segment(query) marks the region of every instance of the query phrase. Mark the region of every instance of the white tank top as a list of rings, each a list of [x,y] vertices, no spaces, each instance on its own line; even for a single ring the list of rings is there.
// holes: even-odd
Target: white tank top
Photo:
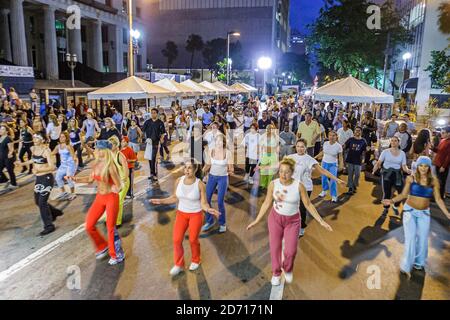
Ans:
[[[192,185],[185,185],[184,183],[185,177],[183,176],[180,180],[177,187],[176,195],[179,200],[178,206],[178,210],[185,213],[197,213],[202,211],[200,196],[199,185],[199,181],[198,177]]]
[[[299,180],[294,179],[291,185],[287,186],[282,185],[279,179],[275,179],[274,182],[273,198],[279,200],[274,200],[273,207],[278,214],[286,216],[292,216],[299,213],[300,198],[299,187]]]
[[[231,111],[231,113],[227,112],[226,115],[226,121],[229,122],[234,122],[234,115]]]
[[[213,158],[212,153],[213,150],[211,150],[211,156],[210,154],[211,163],[210,174],[216,176],[228,176],[228,170],[227,165],[228,167],[227,154],[224,160],[217,160]]]

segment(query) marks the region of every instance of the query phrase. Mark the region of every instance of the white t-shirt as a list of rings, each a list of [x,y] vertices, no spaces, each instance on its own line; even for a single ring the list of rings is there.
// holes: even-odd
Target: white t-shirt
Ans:
[[[296,163],[295,170],[293,176],[294,179],[299,180],[303,184],[307,191],[313,191],[313,182],[311,176],[312,170],[314,165],[319,163],[312,157],[307,154],[303,155],[293,154],[287,157],[293,159]]]
[[[329,141],[326,141],[323,146],[323,151],[324,155],[323,158],[323,162],[328,163],[337,163],[338,161],[338,155],[343,152],[342,146],[337,142],[335,142],[332,146]]]
[[[246,148],[246,157],[250,159],[257,160],[258,158],[258,147],[259,135],[257,132],[253,133],[249,132],[245,137],[244,140]]]

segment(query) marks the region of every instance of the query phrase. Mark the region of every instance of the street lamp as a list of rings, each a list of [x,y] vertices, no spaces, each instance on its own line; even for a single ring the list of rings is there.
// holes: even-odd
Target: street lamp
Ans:
[[[408,64],[408,60],[412,58],[412,54],[410,52],[406,52],[402,57],[405,63],[405,71],[407,68]]]
[[[138,30],[133,30],[133,28],[130,32],[131,37],[133,40],[132,39],[133,49],[133,53],[131,54],[135,55],[134,60],[135,61],[137,61],[137,56],[139,51],[138,40],[140,39],[141,35],[140,31]],[[137,69],[137,65],[136,63],[134,67],[133,65],[133,70],[134,70],[136,66]]]
[[[239,37],[240,35],[240,33],[235,31],[231,31],[227,33],[227,85],[229,85],[230,79],[231,62],[230,59],[230,36],[234,36]]]
[[[128,68],[129,76],[134,76],[134,56],[133,54],[134,46],[132,34],[133,30],[133,14],[132,16],[133,10],[133,5],[132,0],[128,0],[128,19],[130,34],[129,38],[128,51],[128,56],[129,64]]]
[[[66,53],[66,61],[68,65],[68,66],[71,70],[71,75],[72,85],[73,89],[75,87],[74,78],[74,69],[76,68],[77,62],[77,55],[75,54]]]
[[[258,62],[257,63],[259,69],[263,70],[264,74],[263,95],[266,95],[266,84],[267,70],[271,68],[272,66],[272,59],[269,57],[264,56],[264,57],[259,58]]]

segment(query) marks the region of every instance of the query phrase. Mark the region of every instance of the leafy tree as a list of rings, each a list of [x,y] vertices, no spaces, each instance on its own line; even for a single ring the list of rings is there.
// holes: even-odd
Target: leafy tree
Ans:
[[[439,7],[440,14],[439,19],[439,29],[445,34],[450,34],[450,3],[447,2],[443,2]]]
[[[310,64],[306,55],[300,55],[293,53],[285,53],[281,58],[279,67],[281,72],[289,72],[293,74],[293,77],[299,81],[309,82],[311,81],[310,68]]]
[[[429,65],[425,70],[426,71],[430,72],[430,76],[432,81],[432,85],[439,88],[444,88],[446,92],[450,92],[450,55],[446,49],[441,51],[431,51],[432,58]]]
[[[326,0],[326,6],[320,10],[320,15],[314,23],[310,25],[311,35],[308,40],[313,50],[324,67],[335,71],[342,76],[351,74],[356,77],[362,77],[365,68],[377,70],[383,69],[384,61],[384,56],[388,35],[390,35],[390,47],[395,47],[410,40],[409,32],[400,24],[400,16],[393,7],[390,0],[381,6],[381,30],[372,30],[368,28],[367,23],[370,16],[367,12],[367,7],[372,4],[365,0]],[[372,76],[376,77],[377,72],[373,72]]]
[[[217,77],[219,81],[226,81],[227,77],[226,75],[227,71],[227,59],[225,58],[221,61],[217,62],[216,67],[216,71]]]
[[[168,74],[173,63],[176,59],[178,55],[178,48],[176,44],[172,41],[168,41],[166,44],[166,47],[161,51],[164,57],[166,57],[167,61],[167,70]]]
[[[217,38],[206,42],[206,43],[202,52],[204,62],[210,71],[217,72],[218,68],[217,64],[219,61],[223,61],[226,57],[226,39],[221,38]]]
[[[189,52],[191,53],[190,69],[194,68],[193,67],[194,57],[196,51],[202,51],[204,46],[204,44],[203,40],[201,36],[196,34],[191,34],[188,38],[185,49]]]

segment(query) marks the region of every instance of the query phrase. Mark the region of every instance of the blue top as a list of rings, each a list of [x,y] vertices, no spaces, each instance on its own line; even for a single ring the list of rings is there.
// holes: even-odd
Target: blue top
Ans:
[[[399,170],[404,165],[406,165],[406,154],[402,151],[400,149],[400,152],[398,156],[393,156],[390,150],[391,149],[385,149],[381,154],[379,158],[379,160],[383,162],[383,168],[386,169],[394,169]]]
[[[433,196],[433,189],[434,188],[421,185],[416,182],[413,182],[410,189],[410,195],[413,196],[418,197],[431,199]]]

